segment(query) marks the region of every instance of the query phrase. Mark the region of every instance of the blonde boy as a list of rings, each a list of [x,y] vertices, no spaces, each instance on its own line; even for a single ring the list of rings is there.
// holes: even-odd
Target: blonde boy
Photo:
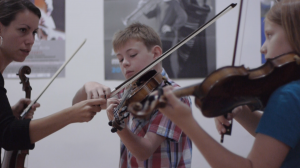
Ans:
[[[121,168],[130,167],[128,168],[138,167],[157,168],[161,167],[184,168],[191,167],[192,149],[192,143],[185,133],[165,116],[157,110],[152,113],[150,118],[144,120],[135,118],[131,114],[126,121],[126,127],[120,131],[116,132],[121,140],[121,151],[119,167]],[[123,30],[115,34],[113,41],[113,47],[117,57],[119,60],[122,72],[126,79],[130,78],[159,57],[161,56],[162,52],[161,42],[159,37],[155,31],[150,27],[139,23],[133,23]],[[78,91],[73,100],[73,103],[85,99],[103,97],[110,94],[110,88],[94,82],[88,82]],[[107,114],[110,121],[113,120],[113,110],[117,106],[124,90],[118,93],[118,98],[109,98],[107,101]],[[162,74],[175,87],[180,87],[168,78],[168,76],[164,70],[161,63],[159,63],[153,67],[157,72]],[[189,105],[191,105],[189,97],[185,97],[180,100]]]

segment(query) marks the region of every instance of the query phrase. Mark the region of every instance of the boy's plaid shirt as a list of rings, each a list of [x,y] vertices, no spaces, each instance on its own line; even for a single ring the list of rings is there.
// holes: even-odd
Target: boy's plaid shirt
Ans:
[[[191,140],[187,137],[185,133],[170,120],[157,110],[151,115],[150,119],[146,120],[134,118],[131,114],[129,117],[128,125],[132,132],[140,137],[144,137],[147,132],[152,132],[164,137],[166,137],[166,139],[148,159],[144,161],[140,161],[135,158],[121,141],[121,151],[119,167],[122,168],[187,168],[191,167],[192,151],[192,144]],[[180,87],[178,85],[168,78],[168,76],[164,70],[163,70],[161,74],[168,79],[169,82],[175,87]],[[190,106],[191,106],[191,99],[188,97],[184,97],[180,99],[183,102]],[[120,99],[123,94],[124,90],[117,95]]]

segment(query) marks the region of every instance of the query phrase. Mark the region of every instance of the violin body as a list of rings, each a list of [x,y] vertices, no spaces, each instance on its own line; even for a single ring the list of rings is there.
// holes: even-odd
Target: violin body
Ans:
[[[24,168],[26,156],[29,154],[28,150],[16,150],[12,151],[5,151],[3,159],[2,168]]]
[[[281,86],[290,82],[300,79],[300,57],[297,55],[292,53],[283,55],[270,59],[268,59],[266,63],[260,67],[255,69],[249,70],[242,66],[235,67],[231,66],[220,68],[212,73],[201,83],[177,89],[172,92],[178,97],[188,96],[192,95],[195,96],[195,104],[200,109],[204,116],[209,117],[215,117],[229,113],[236,107],[243,105],[248,105],[252,111],[259,110],[263,110],[267,103],[269,98],[274,91]],[[163,107],[167,101],[163,96],[156,100],[155,98],[151,98],[151,102],[147,101],[143,103],[133,103],[129,105],[128,110],[137,117],[144,117],[154,108]]]
[[[242,105],[250,105],[252,111],[257,110],[262,110],[266,105],[271,94],[279,87],[295,80],[300,79],[300,67],[299,56],[295,54],[286,54],[268,60],[259,68],[248,70],[243,66],[239,67],[226,67],[219,69],[207,77],[203,82],[201,88],[195,92],[196,100],[196,104],[201,110],[204,116],[209,117],[214,117],[226,114],[231,111],[236,107]],[[257,109],[258,106],[261,109]]]
[[[126,105],[130,104],[130,103],[139,101],[140,102],[143,100],[159,86],[163,82],[163,78],[161,74],[156,72],[155,70],[151,70],[144,75],[132,84],[133,86],[131,93],[129,97],[126,101]]]
[[[153,92],[163,81],[163,78],[161,74],[156,72],[155,70],[151,70],[146,73],[137,80],[136,80],[131,84],[130,89],[128,95],[125,93],[119,106],[115,109],[114,113],[114,117],[113,121],[109,122],[109,125],[113,127],[111,132],[116,132],[117,130],[121,130],[124,128],[124,124],[123,119],[127,118],[129,113],[125,113],[127,112],[127,107],[130,103],[135,102],[141,102],[147,98],[149,94]]]

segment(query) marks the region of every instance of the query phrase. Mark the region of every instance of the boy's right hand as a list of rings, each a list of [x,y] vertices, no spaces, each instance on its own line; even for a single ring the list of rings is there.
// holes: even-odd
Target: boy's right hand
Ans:
[[[88,82],[84,85],[87,96],[87,99],[92,99],[105,98],[109,97],[111,93],[111,89],[108,87],[99,83],[95,82]]]
[[[95,99],[85,100],[75,104],[71,107],[66,110],[69,110],[70,118],[71,123],[80,122],[89,122],[96,114],[96,113],[101,111],[101,105],[105,103],[106,105],[106,100],[101,98],[99,99]]]

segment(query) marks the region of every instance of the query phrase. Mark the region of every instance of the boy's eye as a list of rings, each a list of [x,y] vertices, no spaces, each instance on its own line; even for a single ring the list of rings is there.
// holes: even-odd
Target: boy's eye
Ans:
[[[123,61],[123,59],[119,59],[119,62],[122,63]]]
[[[134,57],[138,54],[133,54],[131,55],[130,56],[130,57]]]

